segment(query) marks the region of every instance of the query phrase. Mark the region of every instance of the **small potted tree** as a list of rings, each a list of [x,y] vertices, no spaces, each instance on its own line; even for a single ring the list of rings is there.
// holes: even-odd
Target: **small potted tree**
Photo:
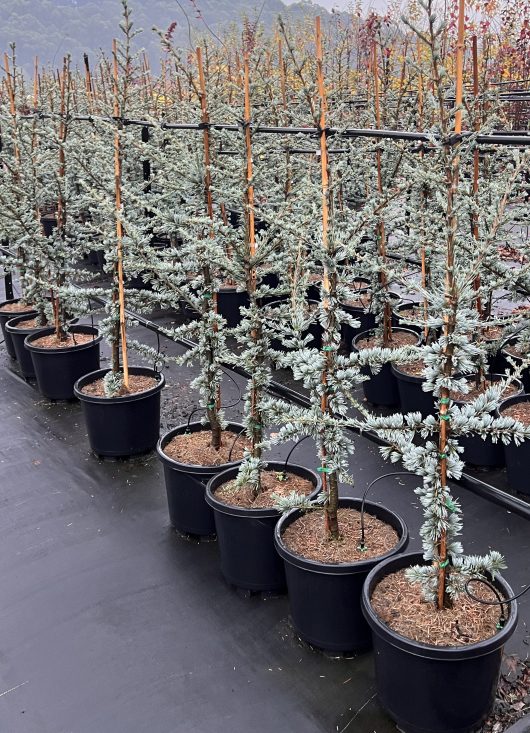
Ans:
[[[450,398],[452,393],[469,389],[461,375],[472,372],[475,349],[467,337],[469,305],[473,283],[461,269],[461,243],[468,233],[468,219],[461,221],[459,166],[464,143],[461,138],[463,88],[464,0],[460,0],[456,65],[456,110],[448,110],[445,101],[445,76],[441,66],[440,41],[445,27],[437,25],[433,2],[426,3],[429,29],[417,31],[430,52],[434,88],[439,107],[439,122],[443,137],[439,144],[441,171],[446,180],[445,207],[444,273],[443,288],[436,297],[436,311],[444,318],[443,337],[424,348],[427,386],[438,399],[437,415],[423,419],[417,414],[366,419],[366,425],[391,443],[382,452],[393,461],[403,458],[404,467],[422,477],[422,486],[416,490],[424,510],[424,522],[420,531],[424,552],[385,560],[368,575],[363,592],[363,609],[373,635],[376,657],[376,674],[379,700],[402,729],[419,731],[471,731],[480,726],[493,702],[503,646],[517,624],[517,610],[510,587],[498,574],[505,566],[502,556],[493,549],[483,556],[465,555],[458,537],[462,530],[461,508],[452,494],[448,479],[460,477],[463,468],[458,437],[476,433],[506,442],[512,439],[519,441],[530,435],[530,431],[512,417],[493,418],[489,413],[498,400],[503,385],[493,384],[480,396],[460,407]],[[456,142],[447,144],[451,132],[456,133]],[[454,114],[454,130],[449,126]]]
[[[227,470],[212,478],[207,486],[206,499],[214,511],[223,575],[231,585],[253,591],[277,591],[285,589],[285,576],[282,563],[274,551],[273,538],[274,526],[279,516],[273,494],[287,494],[294,490],[309,495],[318,490],[321,481],[314,472],[301,466],[264,460],[267,415],[263,405],[265,391],[270,381],[268,315],[267,308],[262,306],[262,296],[270,294],[269,286],[262,284],[262,277],[276,262],[279,273],[284,253],[292,241],[288,236],[285,241],[281,223],[289,215],[291,196],[286,199],[283,183],[275,178],[273,161],[277,155],[273,144],[261,138],[258,145],[253,135],[252,126],[255,121],[250,104],[250,60],[247,46],[244,56],[243,78],[244,122],[239,140],[242,150],[230,167],[225,163],[225,194],[233,200],[243,198],[245,226],[234,233],[231,245],[231,257],[225,257],[224,268],[241,288],[248,291],[249,307],[242,310],[243,319],[235,331],[241,350],[231,358],[243,365],[250,375],[245,396],[245,427],[250,446],[241,467]],[[276,223],[256,235],[255,218],[272,220],[272,211]],[[255,165],[253,161],[266,161],[266,165]]]
[[[98,142],[90,157],[81,154],[76,158],[84,173],[83,200],[91,215],[84,228],[101,238],[106,245],[105,268],[111,275],[111,297],[106,303],[106,317],[99,325],[111,348],[111,369],[96,370],[84,375],[75,385],[75,394],[82,403],[91,448],[98,455],[124,457],[153,450],[158,440],[160,425],[160,395],[165,383],[164,375],[159,370],[159,352],[127,338],[128,305],[136,311],[152,306],[156,299],[149,292],[132,288],[125,291],[126,272],[136,276],[141,268],[139,256],[151,237],[150,224],[141,195],[145,186],[140,161],[135,155],[131,136],[123,126],[123,119],[142,106],[141,87],[136,83],[138,68],[132,50],[132,44],[135,34],[127,2],[123,0],[122,42],[113,41],[112,76],[112,102],[113,122],[100,121]],[[155,363],[154,368],[143,366],[130,366],[128,350],[131,346]],[[91,295],[107,295],[96,290],[87,292]]]

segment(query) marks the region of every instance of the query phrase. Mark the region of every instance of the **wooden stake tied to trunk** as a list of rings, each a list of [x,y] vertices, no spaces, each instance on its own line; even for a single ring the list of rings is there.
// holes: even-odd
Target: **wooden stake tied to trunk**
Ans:
[[[326,252],[330,252],[329,227],[330,203],[328,150],[326,128],[327,100],[324,80],[321,23],[320,17],[316,17],[316,35],[317,85],[320,104],[319,130],[320,138],[320,150],[322,201],[321,215],[322,219],[322,237],[323,247]],[[322,443],[322,480],[323,490],[328,496],[325,510],[326,528],[331,539],[338,539],[340,535],[337,516],[338,504],[338,479],[336,469],[330,472],[326,462],[326,449]],[[331,413],[328,385],[329,374],[335,370],[336,346],[323,337],[323,346],[324,364],[321,376],[323,391],[321,399],[321,411],[323,415]],[[336,291],[336,273],[330,273],[324,257],[322,297],[322,306],[325,312],[328,336],[336,315],[332,311],[332,303],[335,299]]]
[[[455,200],[458,190],[460,160],[458,151],[449,163],[448,173],[447,220],[448,237],[447,241],[445,271],[445,298],[444,335],[449,341],[454,329],[454,320],[453,316],[455,283],[454,274],[454,259],[455,235],[458,223],[455,205]],[[455,98],[456,110],[454,124],[454,134],[459,135],[462,130],[463,74],[464,59],[465,15],[465,0],[459,0],[458,35],[456,54],[456,89]],[[439,429],[439,467],[441,488],[443,492],[447,485],[447,444],[450,431],[448,409],[450,401],[450,390],[443,386],[440,390]],[[447,530],[441,532],[438,544],[438,563],[437,608],[442,609],[448,602],[446,590],[448,560],[447,543]],[[443,351],[445,375],[450,378],[453,370],[452,357],[453,348],[451,343],[447,343]]]
[[[129,376],[126,334],[126,326],[123,265],[123,225],[121,219],[122,200],[121,195],[121,182],[122,174],[120,140],[119,130],[121,123],[121,115],[119,99],[119,73],[117,47],[117,40],[113,39],[113,77],[114,115],[117,127],[114,137],[114,160],[115,182],[116,224],[117,248],[117,257],[116,272],[118,283],[119,323],[119,341],[121,341],[121,347],[123,366],[123,381],[125,389],[129,389]],[[113,371],[119,371],[119,342],[116,355],[118,359],[113,359]]]

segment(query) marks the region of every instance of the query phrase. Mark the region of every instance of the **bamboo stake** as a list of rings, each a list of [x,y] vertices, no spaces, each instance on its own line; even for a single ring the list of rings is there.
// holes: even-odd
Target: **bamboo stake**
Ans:
[[[444,336],[449,340],[454,328],[454,295],[455,291],[454,268],[454,256],[455,234],[458,222],[455,206],[455,200],[458,190],[460,160],[458,151],[453,157],[448,170],[447,228],[448,232],[445,272],[445,302],[446,312],[444,316]],[[458,29],[456,56],[456,80],[455,103],[457,109],[454,122],[454,135],[460,135],[462,128],[463,75],[465,26],[465,0],[459,0]],[[450,400],[450,391],[446,386],[440,389],[439,452],[440,482],[443,491],[447,485],[447,443],[449,435],[448,407]],[[448,559],[447,546],[447,532],[443,528],[438,543],[437,580],[437,608],[441,609],[447,604],[446,587]],[[449,343],[444,350],[446,376],[452,375],[452,348]]]
[[[113,94],[114,98],[113,111],[118,125],[114,137],[114,155],[115,189],[116,226],[117,246],[117,257],[116,272],[118,280],[119,328],[123,366],[123,381],[125,389],[129,389],[129,377],[126,332],[123,262],[123,225],[121,219],[122,200],[121,195],[121,182],[122,174],[120,140],[119,132],[120,124],[120,112],[118,81],[119,75],[118,66],[117,43],[113,38],[112,52],[113,56]],[[117,347],[118,360],[112,364],[114,371],[119,371],[119,341]]]
[[[254,201],[253,168],[252,153],[251,118],[249,56],[246,52],[243,59],[244,122],[245,143],[246,155],[246,191],[245,200],[246,230],[249,259],[253,262],[256,254]],[[259,388],[253,373],[251,377],[250,411],[252,442],[252,457],[260,460],[262,453],[261,442],[263,437],[262,417],[259,405]],[[256,268],[253,263],[249,268],[247,279],[247,288],[251,304],[256,298]],[[261,338],[260,329],[257,325],[250,333],[256,346]],[[259,478],[255,493],[259,493],[261,487]]]
[[[381,219],[377,226],[377,234],[379,255],[382,264],[379,274],[379,283],[385,295],[385,301],[383,315],[383,346],[388,347],[392,339],[392,316],[390,303],[387,296],[388,282],[384,268],[386,264],[386,235],[384,223]],[[376,129],[380,129],[381,121],[378,59],[376,41],[374,40],[372,46],[372,61],[374,81],[374,99],[376,123]],[[381,152],[379,148],[376,151],[377,185],[380,194],[383,190]]]
[[[212,223],[209,236],[214,237],[213,223],[214,217],[213,203],[211,186],[209,113],[207,99],[207,93],[201,50],[199,46],[196,51],[199,77],[201,112],[201,120],[204,126],[203,135],[204,164],[205,168],[204,179],[204,187],[207,213]],[[212,436],[212,446],[218,451],[222,444],[222,432],[218,412],[221,406],[221,394],[220,385],[218,385],[214,395],[210,395],[209,400],[214,400],[207,405],[207,414]],[[203,311],[206,317],[210,310],[217,314],[217,292],[212,292],[211,306],[208,298],[203,298]],[[203,266],[203,273],[205,292],[210,293],[212,289],[212,282],[209,264],[205,262]],[[214,347],[211,340],[208,347],[208,356],[210,376],[213,380],[215,369]],[[217,329],[215,323],[214,333]]]
[[[326,252],[330,252],[329,229],[330,201],[327,136],[326,132],[327,116],[327,100],[323,70],[323,55],[321,25],[321,18],[317,16],[315,34],[317,69],[317,84],[320,103],[320,117],[319,121],[322,201],[321,215],[322,219],[322,235],[323,247]],[[322,460],[322,480],[323,490],[327,497],[325,512],[326,529],[331,538],[338,539],[339,531],[337,516],[338,500],[338,482],[336,470],[330,473],[327,471],[325,446],[321,444]],[[336,273],[330,274],[325,257],[324,261],[322,293],[322,305],[328,326],[325,334],[329,336],[335,317],[332,308],[332,300],[336,293]],[[329,375],[335,368],[336,346],[332,343],[323,343],[322,349],[324,358],[324,364],[321,376],[321,382],[323,387],[321,399],[321,413],[330,414],[328,379]]]

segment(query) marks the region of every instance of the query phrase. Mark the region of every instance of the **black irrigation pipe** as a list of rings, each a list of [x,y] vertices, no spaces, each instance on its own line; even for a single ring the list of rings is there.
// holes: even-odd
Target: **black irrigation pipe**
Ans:
[[[328,136],[339,135],[346,138],[366,138],[405,140],[428,142],[441,139],[437,136],[430,136],[425,133],[385,129],[359,128],[347,128],[343,129],[332,127],[322,129],[315,127],[297,127],[257,126],[249,125],[255,134],[277,134],[284,135],[293,134],[318,136],[325,131]],[[242,125],[236,124],[212,123],[170,123],[111,117],[96,117],[88,115],[71,115],[70,120],[120,122],[125,125],[134,125],[149,128],[159,127],[164,130],[189,130],[202,131],[207,127],[212,130],[221,131],[238,132],[242,130]],[[508,145],[526,146],[530,144],[530,132],[514,135],[510,131],[494,134],[476,136],[477,144]],[[464,132],[459,135],[453,135],[444,141],[446,145],[453,145],[475,134],[471,132]],[[42,114],[37,112],[29,115],[21,115],[21,119],[52,118],[58,115]]]

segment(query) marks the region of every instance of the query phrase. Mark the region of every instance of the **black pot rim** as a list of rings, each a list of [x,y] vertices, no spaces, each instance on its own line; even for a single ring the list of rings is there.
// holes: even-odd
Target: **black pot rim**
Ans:
[[[353,347],[358,351],[360,351],[357,346],[357,342],[367,337],[368,334],[374,334],[375,330],[373,328],[362,332],[358,334],[353,338],[352,343]],[[410,333],[416,337],[418,343],[410,345],[419,345],[422,339],[421,335],[409,328],[400,326],[398,327],[393,327],[392,332],[405,332]]]
[[[91,348],[96,344],[100,344],[102,337],[97,328],[86,325],[76,325],[69,329],[70,332],[84,334],[93,334],[94,338],[89,342],[68,347],[60,348],[48,348],[36,346],[31,341],[44,336],[55,333],[55,328],[47,328],[42,330],[38,333],[28,335],[24,342],[25,347],[30,351],[41,354],[51,354],[55,355],[59,353],[70,353],[76,351],[80,351]]]
[[[25,316],[38,312],[34,307],[28,307],[28,311],[20,311],[16,312],[8,311],[3,311],[2,307],[9,304],[20,302],[22,298],[13,298],[0,302],[0,315],[4,316],[10,314],[8,313],[13,313],[12,318],[20,316]]]
[[[520,402],[530,402],[530,394],[528,393],[521,392],[517,394],[508,397],[501,402],[495,411],[498,416],[502,415],[503,410],[509,407],[513,404],[517,404]]]
[[[162,372],[158,372],[149,367],[137,366],[129,366],[129,372],[134,375],[143,374],[146,376],[152,376],[158,379],[158,383],[149,389],[141,392],[125,396],[115,397],[100,396],[87,394],[82,391],[83,387],[105,376],[110,370],[110,368],[99,369],[82,376],[74,383],[74,394],[80,401],[95,404],[123,404],[138,401],[149,397],[162,390],[165,384],[165,378]]]
[[[206,487],[205,499],[209,506],[215,511],[224,514],[238,517],[265,518],[281,517],[281,512],[275,509],[267,508],[245,508],[228,505],[216,499],[212,489],[213,482],[220,485],[230,479],[237,473],[238,467],[227,469],[217,474],[210,479]],[[287,472],[291,472],[299,475],[304,475],[315,479],[315,488],[309,496],[313,498],[320,492],[321,486],[321,480],[319,475],[314,471],[308,467],[297,464],[289,463],[287,466]],[[271,468],[274,470],[285,470],[285,461],[266,461],[265,470]]]
[[[20,333],[24,332],[28,335],[35,333],[37,331],[41,331],[49,327],[47,326],[37,326],[27,329],[17,327],[19,323],[24,321],[33,319],[37,312],[22,314],[12,318],[6,322],[6,329],[8,333]]]
[[[157,453],[162,463],[172,468],[173,470],[191,474],[195,473],[202,474],[212,472],[219,473],[237,466],[241,463],[241,459],[236,460],[215,466],[183,463],[169,457],[164,451],[165,446],[169,443],[172,438],[189,430],[196,432],[205,431],[209,429],[209,423],[204,423],[197,421],[194,422],[181,424],[161,436],[156,447]],[[240,432],[244,430],[244,425],[237,423],[227,422],[225,430],[228,429],[232,432]]]
[[[506,625],[494,636],[482,641],[458,647],[445,647],[432,645],[410,639],[399,634],[384,624],[375,613],[370,602],[372,590],[380,579],[391,572],[418,564],[426,565],[422,552],[411,552],[388,558],[373,568],[367,577],[363,587],[362,596],[362,606],[365,617],[373,632],[387,643],[412,655],[442,661],[456,661],[483,656],[489,654],[504,645],[507,640],[514,632],[517,624],[517,601],[510,604],[510,614]],[[508,597],[513,596],[513,592],[509,585],[501,576],[497,575],[494,584]]]
[[[278,552],[285,561],[296,567],[322,575],[349,575],[354,573],[365,572],[383,560],[400,552],[406,545],[408,541],[408,529],[401,516],[384,506],[375,502],[365,501],[366,512],[377,516],[377,512],[385,515],[384,522],[391,516],[395,520],[401,534],[396,545],[384,554],[363,560],[351,562],[334,564],[308,559],[294,553],[284,544],[282,535],[286,525],[296,520],[303,512],[299,509],[293,509],[282,516],[275,529],[275,545]],[[339,508],[359,508],[362,502],[362,498],[352,497],[339,497]]]

